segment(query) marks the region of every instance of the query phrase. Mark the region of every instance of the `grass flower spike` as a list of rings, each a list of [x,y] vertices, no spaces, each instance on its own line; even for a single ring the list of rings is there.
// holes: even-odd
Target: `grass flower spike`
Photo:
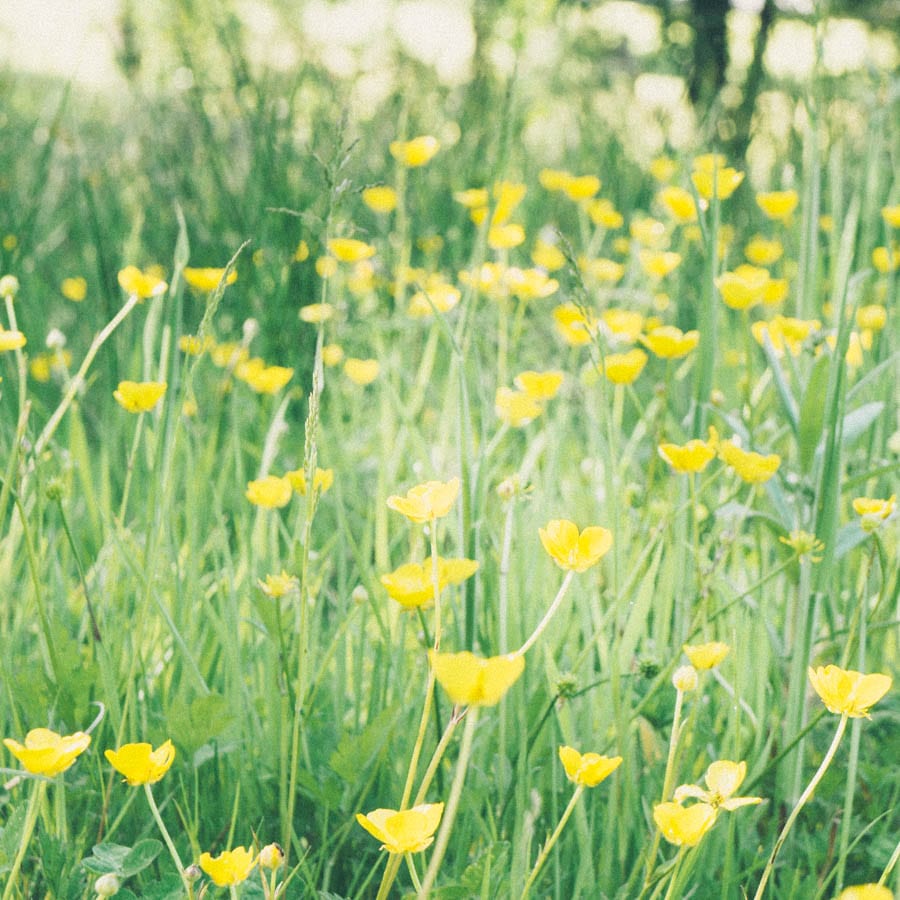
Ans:
[[[391,809],[377,809],[365,815],[358,813],[355,817],[361,826],[378,840],[382,842],[382,848],[393,854],[401,854],[419,852],[425,849],[433,843],[435,832],[440,822],[444,808],[444,803],[418,805],[408,810],[398,811]]]
[[[117,390],[113,394],[116,401],[127,411],[133,413],[147,412],[153,409],[165,394],[167,387],[166,382],[135,382],[126,380],[119,383]]]
[[[577,572],[583,572],[595,565],[611,548],[613,541],[612,533],[607,529],[600,526],[589,526],[579,533],[577,526],[569,520],[552,520],[543,528],[539,529],[540,539],[546,551],[561,568]]]
[[[568,779],[575,784],[590,787],[594,787],[607,778],[622,762],[622,756],[608,757],[591,752],[583,754],[568,746],[560,746],[559,751],[559,757],[563,764]]]
[[[4,739],[3,743],[17,760],[32,774],[51,778],[67,770],[77,758],[91,743],[91,736],[81,731],[64,737],[46,728],[36,728],[27,733],[24,745],[10,738]]]
[[[115,751],[108,749],[103,754],[116,771],[123,775],[129,785],[134,786],[157,783],[164,776],[171,766],[175,757],[175,748],[171,740],[167,740],[154,751],[150,743],[129,743]]]
[[[812,686],[830,712],[854,718],[869,717],[869,709],[884,696],[892,685],[892,678],[883,674],[864,674],[851,670],[846,670],[834,665],[830,665],[823,667],[809,668],[808,673]]]
[[[415,523],[425,523],[445,516],[449,513],[457,498],[460,486],[460,478],[454,478],[447,482],[429,481],[418,485],[410,489],[405,496],[394,495],[387,497],[387,504],[390,509],[400,513]]]
[[[201,854],[199,860],[200,867],[212,880],[218,887],[227,887],[237,885],[245,881],[256,864],[252,851],[241,846],[229,851],[225,851],[213,858],[207,851]]]
[[[456,653],[441,653],[430,650],[428,657],[436,678],[455,704],[459,705],[482,706],[492,706],[497,704],[522,674],[525,664],[524,656],[513,654],[488,658],[480,658],[467,651]]]

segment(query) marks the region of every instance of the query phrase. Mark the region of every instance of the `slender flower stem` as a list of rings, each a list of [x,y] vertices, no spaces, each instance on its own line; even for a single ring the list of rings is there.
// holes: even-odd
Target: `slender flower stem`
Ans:
[[[431,760],[424,774],[419,788],[411,806],[417,806],[425,801],[425,797],[439,765],[457,725],[467,713],[464,709],[461,713],[452,715],[443,735],[434,752]]]
[[[541,621],[532,634],[518,650],[515,655],[523,656],[537,640],[541,634],[546,628],[555,614],[565,595],[574,577],[575,571],[570,569],[567,572],[556,596],[554,600]]]
[[[421,883],[414,862],[410,853],[403,854],[403,855],[407,865],[414,888],[417,892],[421,892]]]
[[[554,831],[541,850],[539,855],[524,886],[520,900],[525,900],[530,890],[567,822],[574,810],[585,788],[584,784],[578,784]]]
[[[681,872],[682,865],[685,858],[687,848],[681,846],[676,858],[675,864],[665,897],[665,900],[675,900],[677,887],[679,883],[679,876]]]
[[[42,779],[36,782],[28,803],[23,830],[19,846],[1,900],[7,900],[11,897],[31,838],[37,821],[38,813],[47,789],[48,781]]]
[[[887,880],[900,858],[900,842],[898,842],[888,863],[882,873],[877,883],[880,886],[884,886]]]
[[[176,865],[178,872],[189,898],[194,897],[192,884],[185,874],[185,868],[169,833],[164,823],[154,798],[150,784],[146,782],[143,786],[152,814],[161,833],[172,858]]]
[[[124,519],[126,511],[135,464],[136,457],[140,443],[144,424],[145,414],[143,412],[139,414],[132,445],[129,455],[127,464],[126,475],[118,518],[120,524],[124,524]]]
[[[376,900],[386,900],[401,864],[402,858],[402,854],[389,854],[388,860],[376,898]]]
[[[17,367],[18,385],[18,416],[21,418],[25,409],[27,401],[27,369],[24,355],[21,348],[15,348],[15,354]],[[14,302],[11,296],[5,296],[5,304],[11,331],[18,331],[17,319],[15,313]]]
[[[441,592],[439,566],[437,532],[437,519],[432,519],[430,526],[431,570],[431,575],[434,599],[435,614],[434,619],[434,651],[439,652],[442,633],[441,611],[440,596]]]
[[[787,836],[805,803],[809,800],[828,768],[837,750],[843,736],[849,718],[845,712],[841,717],[837,730],[830,746],[816,773],[803,792],[785,824],[775,844],[765,867],[760,883],[754,896],[754,900],[761,900],[767,883],[772,871],[775,860]]]
[[[471,754],[476,724],[478,717],[478,707],[472,707],[468,713],[455,774],[430,862],[421,886],[417,894],[417,898],[427,898],[435,881],[446,851],[459,803]]]

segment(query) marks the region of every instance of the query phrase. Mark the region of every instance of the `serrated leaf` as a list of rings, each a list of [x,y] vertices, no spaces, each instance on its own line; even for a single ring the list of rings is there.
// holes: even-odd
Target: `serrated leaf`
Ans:
[[[121,870],[124,877],[130,877],[141,871],[153,862],[163,849],[163,845],[159,840],[148,838],[137,842],[123,860]]]
[[[368,771],[371,762],[392,734],[399,715],[398,706],[383,709],[359,734],[345,733],[341,739],[336,750],[329,759],[329,767],[341,778],[349,783],[356,783],[360,771]]]

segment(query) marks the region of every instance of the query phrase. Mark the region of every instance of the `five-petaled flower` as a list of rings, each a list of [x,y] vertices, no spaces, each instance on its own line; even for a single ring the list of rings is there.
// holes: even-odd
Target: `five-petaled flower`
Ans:
[[[606,528],[599,526],[589,526],[580,532],[574,522],[566,520],[551,520],[545,527],[539,529],[540,539],[545,549],[561,568],[581,573],[596,564],[611,548],[613,541],[612,533]]]
[[[410,809],[401,811],[379,808],[365,815],[358,813],[355,817],[361,826],[378,840],[382,842],[382,848],[390,853],[401,854],[419,852],[430,846],[434,839],[434,834],[440,822],[444,807],[443,802],[432,804],[420,804]]]
[[[410,489],[405,496],[392,495],[387,498],[387,504],[390,509],[400,513],[415,523],[424,523],[446,516],[450,511],[459,493],[460,483],[459,478],[454,478],[447,482],[429,481],[418,485]]]
[[[578,786],[594,787],[607,778],[622,762],[622,756],[611,757],[603,756],[594,752],[580,753],[570,746],[560,746],[558,751],[568,779]]]
[[[247,878],[257,862],[251,850],[239,845],[232,850],[220,853],[217,857],[213,857],[207,851],[201,854],[199,860],[200,867],[212,880],[219,887],[231,886],[239,884]]]
[[[132,786],[157,783],[170,768],[175,757],[175,747],[169,738],[154,751],[151,744],[142,742],[125,744],[118,750],[107,749],[104,754],[106,758],[116,771],[123,775],[128,784]]]
[[[492,706],[497,704],[522,674],[525,664],[524,656],[513,654],[484,658],[477,657],[469,651],[454,653],[443,653],[429,650],[428,657],[436,678],[455,704],[477,706]]]
[[[707,670],[713,668],[723,661],[730,651],[730,646],[722,642],[709,642],[699,645],[684,645],[683,649],[693,666],[699,670]]]
[[[870,708],[884,696],[892,685],[892,678],[883,674],[865,674],[852,670],[846,670],[834,665],[828,665],[824,667],[809,668],[808,673],[812,686],[830,712],[854,718],[868,717]]]
[[[68,769],[79,755],[88,747],[91,741],[90,735],[80,732],[64,736],[45,728],[36,728],[27,733],[24,745],[11,738],[5,738],[3,743],[30,774],[53,777]]]
[[[722,760],[711,763],[704,776],[708,791],[696,785],[682,785],[675,789],[674,800],[679,804],[689,797],[696,799],[716,810],[732,811],[743,806],[760,804],[763,798],[755,797],[733,797],[746,775],[746,761],[737,762]]]
[[[135,382],[126,380],[120,382],[117,389],[113,395],[116,401],[127,411],[133,413],[143,413],[154,409],[165,393],[168,385],[164,382]]]

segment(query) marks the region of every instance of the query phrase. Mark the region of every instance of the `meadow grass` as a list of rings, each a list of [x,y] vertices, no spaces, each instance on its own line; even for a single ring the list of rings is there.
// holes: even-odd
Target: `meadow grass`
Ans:
[[[842,135],[812,91],[780,187],[796,192],[796,210],[767,216],[753,186],[726,173],[742,161],[694,157],[717,150],[712,141],[676,155],[665,178],[616,160],[612,135],[548,167],[521,148],[522,105],[484,121],[463,120],[456,145],[389,145],[441,130],[446,93],[436,86],[366,126],[334,121],[339,99],[322,74],[305,67],[290,86],[245,79],[238,51],[229,56],[243,92],[192,91],[180,102],[138,97],[124,120],[109,124],[63,90],[35,118],[31,88],[11,75],[4,213],[1,544],[2,734],[19,743],[35,727],[91,739],[5,759],[0,862],[5,898],[95,896],[182,897],[218,891],[210,877],[243,897],[734,897],[833,898],[849,885],[878,882],[898,891],[897,691],[808,672],[819,665],[894,676],[898,649],[896,327],[898,205],[896,98],[871,108],[863,142]],[[420,563],[418,600],[391,600],[381,578],[409,562]],[[738,270],[754,234],[777,242],[764,274]],[[103,752],[172,740],[175,753],[116,763]],[[477,572],[446,583],[437,558],[476,560]],[[393,187],[396,207],[385,213],[366,188]],[[126,381],[166,386],[128,401]],[[303,126],[310,136],[300,166],[292,135]],[[36,120],[45,128],[39,153],[29,152]],[[682,189],[677,203],[660,199],[666,184]],[[690,662],[682,647],[712,644]],[[125,147],[102,162],[105,141]],[[252,853],[212,860],[238,846]]]

